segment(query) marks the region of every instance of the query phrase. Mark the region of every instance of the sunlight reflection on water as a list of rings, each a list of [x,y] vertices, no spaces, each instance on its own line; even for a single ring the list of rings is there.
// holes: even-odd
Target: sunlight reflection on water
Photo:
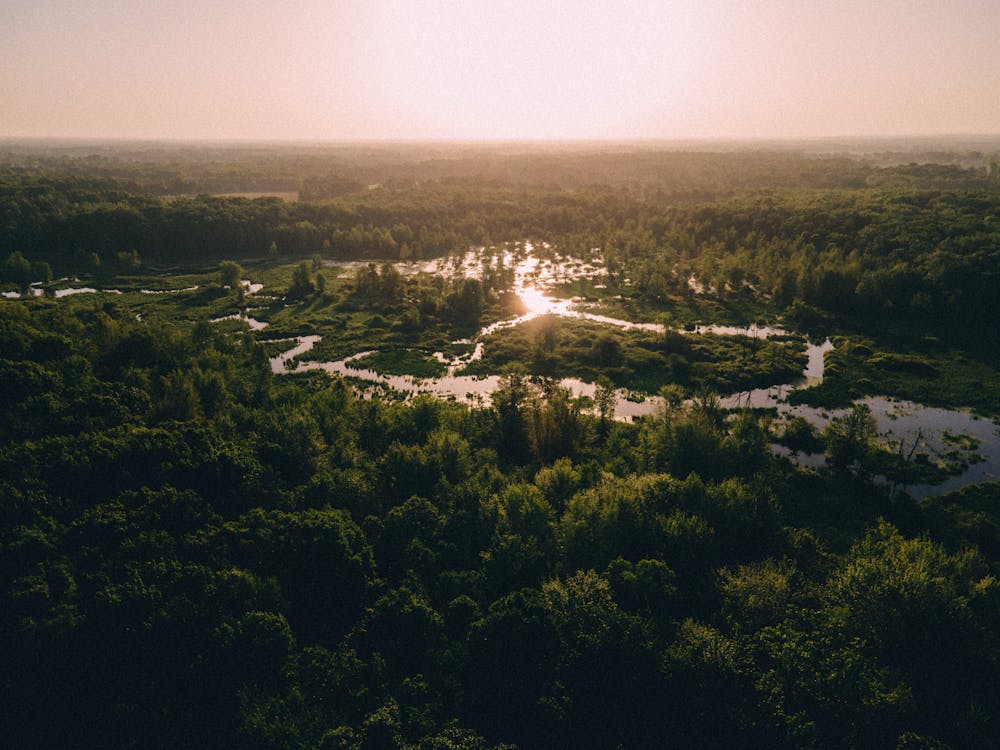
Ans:
[[[523,315],[489,325],[470,338],[453,343],[474,346],[471,352],[450,359],[438,351],[432,356],[449,367],[445,376],[432,379],[387,375],[370,370],[352,368],[353,362],[369,352],[361,352],[335,362],[295,360],[313,348],[321,336],[305,336],[287,340],[296,344],[270,360],[273,372],[322,370],[332,374],[352,377],[408,394],[425,393],[474,405],[489,405],[491,395],[500,385],[500,376],[473,377],[455,374],[465,365],[482,357],[485,336],[549,313],[623,328],[662,332],[666,327],[656,323],[639,323],[589,313],[575,308],[577,300],[554,297],[546,291],[556,282],[560,261],[542,263],[531,254],[531,243],[525,243],[523,254],[506,251],[497,257],[516,272],[513,289],[527,310]],[[926,497],[973,483],[1000,480],[1000,435],[995,424],[959,410],[936,409],[874,396],[860,401],[870,406],[882,437],[896,441],[922,435],[923,447],[932,452],[945,452],[944,432],[972,435],[981,442],[976,451],[985,459],[939,485],[919,485],[906,488],[915,497]],[[790,383],[729,395],[721,400],[725,407],[774,409],[782,417],[802,416],[820,429],[846,410],[826,410],[787,404],[789,391],[823,381],[824,355],[834,347],[829,338],[821,343],[807,343],[807,364],[800,378]],[[615,417],[624,420],[655,414],[661,407],[661,398],[637,396],[618,390]],[[704,325],[685,333],[692,336],[707,333],[765,338],[791,334],[784,329],[764,326],[741,327]],[[477,275],[483,268],[479,255],[471,253],[460,260],[418,263],[419,271],[433,269],[447,273]],[[559,382],[577,396],[594,397],[595,385],[570,377]],[[574,273],[595,279],[601,272],[599,264],[575,263]],[[815,456],[791,456],[804,465],[822,465],[822,454]],[[252,328],[259,331],[265,324],[245,317]],[[776,451],[787,456],[789,451],[776,446]]]

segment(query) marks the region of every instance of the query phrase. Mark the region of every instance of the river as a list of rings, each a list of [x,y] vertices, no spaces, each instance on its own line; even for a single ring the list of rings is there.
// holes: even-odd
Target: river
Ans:
[[[462,367],[482,357],[487,336],[497,331],[524,323],[544,314],[571,317],[624,329],[663,332],[666,328],[660,323],[630,321],[587,312],[580,299],[555,297],[551,293],[552,285],[567,278],[589,277],[596,281],[603,272],[600,263],[560,259],[542,260],[533,255],[527,242],[524,252],[503,254],[503,263],[514,268],[513,290],[527,309],[523,315],[486,326],[471,337],[454,343],[473,346],[469,353],[449,359],[440,351],[433,355],[448,366],[445,374],[435,379],[401,375],[387,375],[368,369],[356,369],[354,363],[372,352],[363,351],[337,361],[304,361],[296,359],[314,347],[321,336],[289,338],[290,348],[269,360],[275,374],[316,370],[358,379],[410,395],[425,393],[474,405],[489,405],[491,393],[499,387],[500,376],[477,377],[457,374]],[[965,411],[936,408],[882,397],[868,397],[857,402],[868,405],[877,422],[880,437],[884,442],[909,445],[919,439],[918,451],[935,457],[956,449],[947,436],[968,435],[976,442],[966,453],[983,458],[962,473],[935,485],[909,485],[907,492],[916,497],[927,497],[974,483],[1000,480],[1000,431],[995,423]],[[774,409],[781,420],[799,416],[821,429],[848,410],[828,410],[787,403],[790,391],[823,382],[825,354],[834,348],[831,340],[807,343],[807,363],[800,378],[785,384],[723,396],[723,407]],[[483,255],[471,252],[455,259],[395,264],[402,275],[422,272],[474,275],[482,268]],[[615,411],[616,418],[626,420],[655,414],[663,404],[658,397],[640,397],[618,390]],[[677,330],[687,335],[718,334],[762,338],[793,335],[790,331],[775,327],[754,325],[746,327],[702,325],[691,331]],[[576,395],[594,397],[596,385],[570,377],[558,383]],[[805,466],[824,463],[823,455],[794,454],[777,445],[775,451],[787,455]],[[368,263],[327,263],[349,273]],[[240,316],[254,330],[262,330],[267,324],[244,314]]]

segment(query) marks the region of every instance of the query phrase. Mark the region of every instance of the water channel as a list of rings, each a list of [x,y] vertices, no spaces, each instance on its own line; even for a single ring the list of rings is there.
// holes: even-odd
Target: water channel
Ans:
[[[484,272],[485,263],[513,271],[513,290],[527,309],[523,315],[486,326],[471,338],[455,342],[472,348],[468,353],[451,359],[438,351],[434,356],[448,367],[444,375],[431,379],[385,374],[360,367],[355,363],[373,352],[363,351],[337,361],[303,361],[296,358],[312,349],[322,337],[314,335],[270,341],[287,341],[290,347],[270,360],[272,371],[279,375],[294,371],[319,370],[359,380],[409,395],[425,393],[474,405],[489,405],[491,393],[500,386],[500,376],[477,377],[457,374],[465,365],[482,357],[486,338],[499,330],[522,324],[542,315],[570,317],[628,330],[664,332],[663,324],[631,321],[590,313],[581,299],[556,297],[551,292],[554,285],[577,279],[589,279],[597,289],[602,286],[604,268],[597,255],[590,261],[560,257],[540,258],[528,242],[521,248],[499,252],[473,251],[451,258],[393,264],[403,276],[422,272],[446,276],[476,276]],[[961,410],[942,409],[881,397],[869,397],[856,402],[866,404],[876,419],[881,440],[908,448],[918,441],[917,450],[937,458],[955,450],[955,436],[967,436],[972,446],[965,454],[979,459],[962,472],[938,484],[909,486],[906,491],[916,498],[939,494],[970,484],[1000,480],[1000,431],[996,423]],[[723,396],[722,405],[729,408],[749,407],[775,410],[779,419],[804,418],[820,430],[847,410],[828,410],[787,403],[788,393],[823,381],[825,355],[834,345],[828,340],[806,344],[807,363],[800,378],[785,384]],[[660,398],[636,396],[619,390],[615,411],[616,419],[628,420],[656,413],[661,406]],[[688,335],[715,334],[762,338],[791,335],[789,331],[767,326],[737,327],[704,324],[684,333]],[[595,396],[596,385],[570,377],[559,382],[577,396]],[[776,444],[774,450],[804,465],[821,465],[826,460],[822,454],[795,454]],[[120,290],[82,286],[54,290],[55,298],[98,292],[120,294]],[[214,320],[240,319],[254,331],[262,331],[269,325],[244,312]],[[369,267],[369,261],[326,262],[343,274]],[[43,295],[40,281],[23,292],[3,292],[1,296],[10,299]],[[144,294],[168,294],[193,291],[199,287],[181,289],[139,290]],[[248,295],[256,295],[263,291],[263,284],[241,281]]]
[[[629,321],[588,312],[580,299],[553,297],[551,286],[566,279],[586,277],[596,282],[603,274],[600,263],[556,258],[544,261],[533,255],[529,244],[523,254],[504,253],[503,262],[514,269],[514,291],[527,309],[523,315],[486,326],[471,338],[455,342],[473,347],[469,353],[451,359],[438,351],[434,356],[448,367],[444,376],[429,379],[403,375],[386,375],[354,364],[373,352],[363,351],[337,361],[305,361],[296,359],[312,349],[322,337],[313,335],[289,339],[290,348],[270,360],[273,373],[316,370],[357,379],[409,395],[425,393],[474,405],[486,405],[500,384],[500,376],[477,377],[457,374],[465,365],[482,357],[486,338],[492,333],[549,314],[586,320],[627,330],[665,331],[663,324]],[[919,442],[918,451],[937,457],[956,450],[952,441],[957,434],[971,437],[974,448],[966,454],[978,460],[963,472],[935,485],[907,486],[907,493],[919,498],[946,492],[969,484],[1000,480],[1000,431],[995,423],[964,411],[937,408],[881,397],[869,397],[856,402],[868,405],[877,422],[881,440],[893,444]],[[721,403],[728,408],[748,407],[775,410],[781,420],[801,416],[820,430],[847,410],[828,410],[787,403],[790,391],[823,381],[825,354],[834,348],[829,339],[806,344],[807,363],[800,378],[790,383],[725,396]],[[395,264],[404,276],[420,272],[475,275],[482,267],[482,254],[473,252],[453,260]],[[662,404],[658,397],[638,397],[619,390],[615,412],[616,418],[625,420],[655,414]],[[703,325],[682,333],[695,336],[707,333],[762,338],[792,335],[788,330],[765,326],[740,327]],[[576,395],[594,397],[596,385],[569,377],[558,383]],[[805,465],[822,465],[824,455],[796,454],[776,445],[775,450]],[[329,263],[344,273],[368,266],[367,262]],[[253,330],[262,330],[267,324],[241,314]]]

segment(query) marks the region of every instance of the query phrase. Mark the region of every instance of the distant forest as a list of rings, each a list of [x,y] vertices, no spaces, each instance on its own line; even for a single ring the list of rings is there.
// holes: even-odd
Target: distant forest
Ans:
[[[548,242],[564,254],[579,255],[600,247],[612,275],[634,280],[638,294],[660,298],[693,274],[720,289],[748,284],[769,293],[781,308],[797,301],[836,315],[869,318],[890,313],[894,319],[978,341],[1000,323],[992,297],[998,281],[1000,174],[996,156],[973,151],[953,158],[981,165],[914,163],[877,166],[864,159],[779,151],[715,153],[567,151],[520,152],[373,147],[318,152],[191,149],[86,156],[12,151],[0,160],[0,257],[7,259],[0,282],[32,282],[32,263],[46,262],[55,274],[120,271],[139,260],[155,268],[181,263],[211,265],[224,258],[260,257],[411,260],[464,251],[469,246],[528,239]],[[213,196],[201,191],[252,191],[298,189],[303,200]]]

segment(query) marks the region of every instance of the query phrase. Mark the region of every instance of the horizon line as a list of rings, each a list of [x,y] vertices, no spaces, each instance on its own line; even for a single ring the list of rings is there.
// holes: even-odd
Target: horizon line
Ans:
[[[813,135],[733,136],[674,136],[607,138],[568,137],[506,138],[280,138],[254,137],[162,136],[48,135],[0,134],[0,142],[15,142],[97,144],[235,145],[288,146],[481,146],[587,146],[652,145],[677,143],[722,144],[808,143],[847,141],[921,141],[971,139],[1000,140],[1000,131],[994,132],[882,133],[852,133]]]

